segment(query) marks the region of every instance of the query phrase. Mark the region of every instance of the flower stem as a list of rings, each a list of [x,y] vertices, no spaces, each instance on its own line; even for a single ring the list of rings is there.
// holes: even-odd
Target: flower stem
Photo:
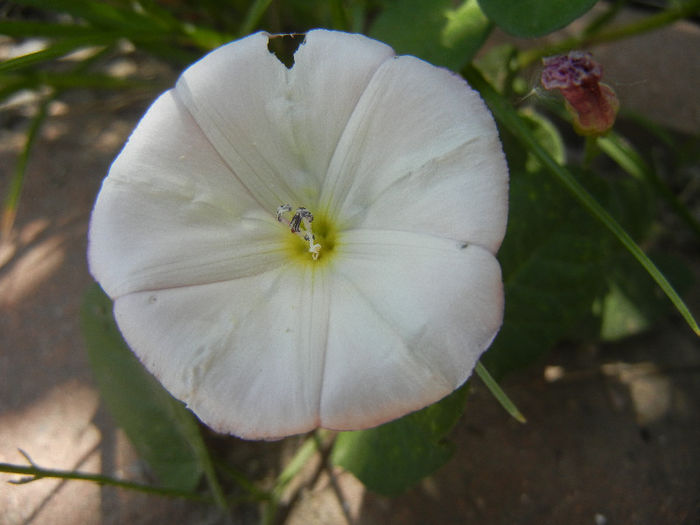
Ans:
[[[284,490],[287,486],[302,469],[318,450],[317,440],[315,435],[306,439],[299,448],[294,456],[277,478],[275,485],[271,492],[271,496],[264,509],[261,523],[268,525],[274,523],[275,517],[280,499]],[[319,430],[320,433],[325,431]]]
[[[587,135],[584,140],[584,156],[582,166],[583,164],[584,169],[588,170],[599,153],[600,151],[598,145],[596,141],[596,137]]]
[[[520,68],[524,68],[543,57],[560,54],[574,49],[587,48],[596,45],[619,40],[658,29],[695,13],[700,7],[700,0],[691,0],[678,7],[665,10],[657,14],[627,24],[596,32],[575,36],[558,43],[540,48],[521,52],[518,61]]]
[[[42,468],[34,463],[27,454],[19,450],[31,464],[27,466],[5,463],[0,463],[0,472],[23,474],[27,476],[16,481],[11,479],[10,483],[17,484],[24,484],[46,478],[87,481],[103,485],[113,486],[155,495],[188,499],[207,502],[212,501],[208,497],[192,492],[138,483],[98,474]]]

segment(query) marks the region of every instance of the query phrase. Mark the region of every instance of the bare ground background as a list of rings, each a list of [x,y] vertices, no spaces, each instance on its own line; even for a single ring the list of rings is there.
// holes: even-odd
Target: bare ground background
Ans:
[[[650,332],[617,344],[557,347],[545,360],[507,378],[503,386],[529,419],[524,427],[510,419],[477,381],[465,414],[450,437],[457,444],[455,457],[435,475],[399,498],[389,499],[367,493],[349,473],[335,472],[350,515],[357,523],[586,524],[699,524],[700,516],[700,344],[680,318],[673,315]],[[0,462],[24,463],[19,447],[41,466],[97,472],[144,481],[149,477],[121,431],[116,428],[101,403],[89,369],[79,325],[79,310],[83,292],[91,281],[85,262],[86,230],[92,203],[109,165],[150,100],[74,91],[50,107],[51,114],[34,149],[13,237],[0,246]],[[700,130],[700,104],[698,100],[700,29],[684,22],[671,29],[594,50],[624,103],[683,132]],[[188,502],[152,497],[86,483],[44,480],[22,485],[5,483],[18,477],[0,474],[0,524],[92,524],[224,523],[213,508]],[[0,111],[0,191],[5,191],[34,105],[31,99]],[[342,513],[328,477],[324,475],[304,489],[288,523],[343,523]],[[293,443],[240,443],[234,455],[243,469],[264,480],[287,459]],[[674,247],[698,270],[700,248],[681,237]],[[138,61],[121,67],[142,69],[160,82],[176,74]],[[256,508],[244,505],[234,513],[233,523],[253,523]],[[700,294],[696,285],[688,301],[696,316],[700,313]]]

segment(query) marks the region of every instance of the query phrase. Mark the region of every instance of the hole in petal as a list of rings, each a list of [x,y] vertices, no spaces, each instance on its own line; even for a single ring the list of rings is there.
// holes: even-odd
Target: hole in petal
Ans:
[[[290,70],[294,64],[294,55],[299,47],[304,43],[305,37],[305,33],[295,33],[297,34],[275,35],[270,36],[268,40],[268,50],[272,53]]]

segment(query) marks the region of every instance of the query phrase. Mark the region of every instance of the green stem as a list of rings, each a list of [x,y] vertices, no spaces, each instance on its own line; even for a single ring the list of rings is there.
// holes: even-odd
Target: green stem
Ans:
[[[700,0],[692,0],[676,8],[668,9],[657,14],[630,23],[591,34],[585,34],[569,38],[561,42],[540,48],[521,52],[519,59],[519,67],[524,68],[543,57],[560,54],[575,49],[588,48],[592,46],[619,40],[658,29],[695,13],[700,7]]]
[[[203,471],[208,485],[213,495],[216,505],[223,511],[228,511],[228,505],[222,488],[219,482],[208,450],[199,432],[197,438],[189,440],[200,465],[202,465]]]
[[[695,333],[700,337],[700,328],[684,302],[663,274],[622,227],[575,178],[567,169],[557,163],[555,159],[541,146],[532,132],[508,101],[499,94],[474,66],[469,65],[463,70],[463,74],[472,87],[479,91],[500,123],[504,126],[532,153],[539,159],[543,166],[555,176],[589,212],[602,223],[639,262],[662,289]]]
[[[592,136],[586,136],[584,144],[584,152],[583,165],[584,169],[588,170],[592,164],[599,152],[598,145],[596,141],[596,137]]]
[[[220,473],[229,477],[244,490],[249,494],[249,497],[245,498],[246,501],[267,501],[271,499],[271,494],[259,488],[241,472],[234,468],[225,461],[219,459],[216,462],[216,466]]]
[[[23,478],[17,481],[9,481],[15,484],[24,484],[46,478],[69,480],[87,481],[103,485],[113,486],[155,495],[188,499],[198,501],[211,501],[207,497],[191,492],[137,483],[102,475],[73,471],[68,471],[42,468],[34,464],[27,466],[4,463],[0,463],[0,472],[23,474],[30,477]]]
[[[318,430],[319,436],[313,435],[305,440],[289,463],[278,477],[268,502],[264,508],[261,522],[265,525],[271,525],[274,521],[280,499],[284,490],[288,485],[314,455],[319,449],[317,444],[319,439],[326,435],[326,431],[322,430]]]
[[[628,0],[616,0],[612,3],[606,4],[606,7],[603,12],[593,18],[589,24],[583,29],[583,35],[589,36],[598,33],[614,19],[622,8],[626,4]]]

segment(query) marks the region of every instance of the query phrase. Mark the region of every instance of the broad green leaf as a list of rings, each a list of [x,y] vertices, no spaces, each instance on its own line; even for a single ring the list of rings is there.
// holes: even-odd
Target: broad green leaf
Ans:
[[[118,425],[122,427],[142,458],[148,463],[162,486],[180,490],[192,490],[197,484],[206,468],[201,453],[204,447],[199,429],[193,416],[158,383],[145,369],[124,342],[113,319],[111,301],[96,284],[87,291],[82,310],[82,325],[92,369],[103,399]]]
[[[370,490],[386,495],[396,495],[419,482],[423,478],[431,474],[448,460],[453,452],[453,445],[446,440],[446,436],[463,413],[468,387],[463,387],[441,401],[424,409],[378,427],[362,431],[344,432],[338,435],[331,457],[334,464],[339,465],[350,471]]]
[[[599,236],[601,230],[561,187],[542,171],[529,172],[524,170],[515,172],[511,166],[510,219],[506,237],[499,253],[505,286],[506,306],[504,323],[493,345],[481,360],[497,379],[508,371],[530,364],[553,346],[557,341],[571,332],[581,319],[589,315],[593,302],[606,291],[602,264],[610,244]]]
[[[503,270],[506,298],[505,320],[497,339],[482,360],[497,378],[508,371],[530,364],[564,337],[574,337],[581,323],[591,318],[593,306],[609,293],[611,270],[620,258],[631,258],[603,226],[578,205],[568,191],[544,171],[542,164],[520,146],[508,132],[503,137],[511,173],[510,202],[510,218],[507,233],[499,254]],[[607,180],[594,173],[584,172],[577,176],[634,237],[642,238],[648,233],[654,209],[649,205],[650,196],[643,183],[635,179]],[[560,163],[564,157],[563,144],[556,129],[545,118],[533,113],[520,115],[539,145]],[[641,277],[649,281],[642,270]]]
[[[501,92],[505,92],[511,90],[511,83],[516,72],[517,61],[516,59],[518,52],[517,48],[511,44],[503,44],[490,48],[473,61],[474,63],[490,83],[495,86]]]
[[[476,0],[467,0],[455,8],[453,0],[394,0],[381,12],[372,26],[369,35],[389,44],[400,54],[414,55],[436,65],[458,70],[472,59],[483,43],[490,32],[491,24],[479,7]]]
[[[563,165],[566,161],[565,146],[560,134],[552,122],[541,115],[533,111],[521,112],[521,116],[530,124],[533,134],[538,142],[541,144],[554,159],[558,163]],[[535,172],[542,169],[541,163],[537,157],[528,151],[525,166],[526,171],[531,172]]]
[[[580,182],[567,168],[557,163],[554,159],[538,142],[524,120],[517,113],[507,100],[494,90],[477,69],[472,66],[466,66],[462,73],[472,86],[479,91],[501,125],[511,133],[519,143],[535,154],[545,168],[576,200],[588,214],[604,225],[606,229],[616,237],[619,242],[639,263],[656,282],[686,321],[696,335],[700,335],[700,327],[685,303],[667,279],[629,234]]]
[[[478,0],[484,13],[497,25],[506,32],[519,37],[538,37],[562,28],[591,9],[597,0]]]
[[[627,254],[618,254],[617,257],[611,257],[607,264],[609,289],[607,293],[596,306],[594,313],[599,319],[600,338],[604,340],[612,341],[640,333],[650,328],[665,315],[671,311],[670,306],[660,291],[647,277],[643,269]],[[654,254],[654,258],[679,291],[687,290],[693,282],[692,273],[682,260],[667,254]]]

